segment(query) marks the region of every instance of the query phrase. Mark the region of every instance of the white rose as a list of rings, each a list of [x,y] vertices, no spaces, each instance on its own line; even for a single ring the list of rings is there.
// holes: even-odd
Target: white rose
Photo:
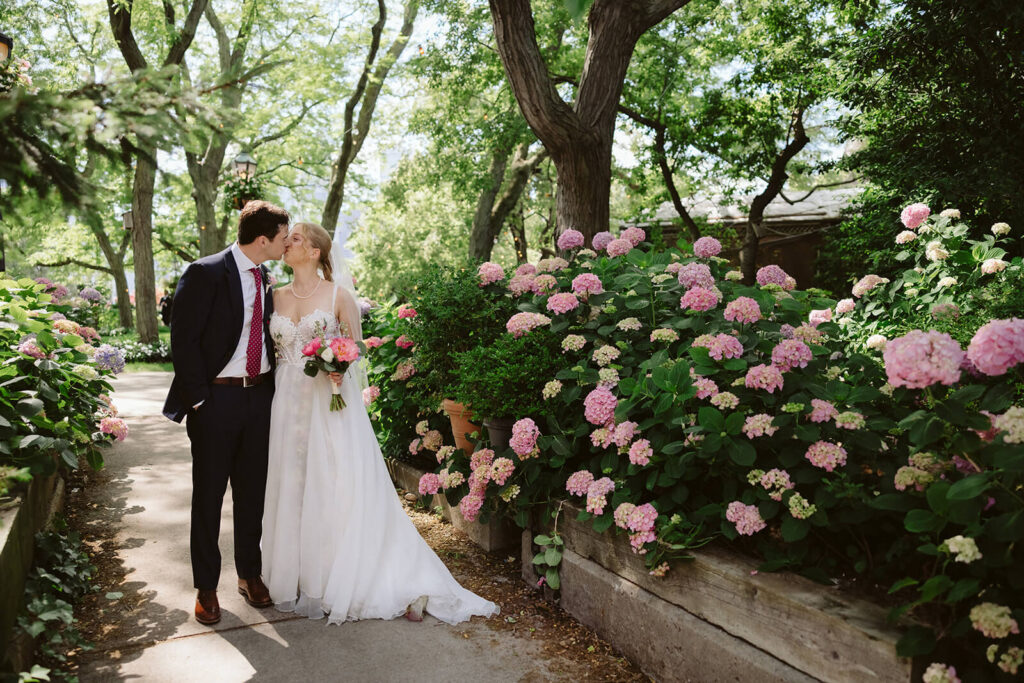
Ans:
[[[324,361],[329,363],[334,360],[334,354],[329,346],[325,346],[319,355]]]

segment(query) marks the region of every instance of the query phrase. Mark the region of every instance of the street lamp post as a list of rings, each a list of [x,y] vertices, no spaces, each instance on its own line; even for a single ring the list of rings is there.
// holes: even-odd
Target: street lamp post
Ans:
[[[0,31],[0,62],[6,62],[10,57],[13,50],[13,39]]]
[[[244,209],[246,203],[253,198],[249,195],[249,182],[255,175],[257,164],[256,160],[247,152],[243,151],[232,160],[234,173],[239,182],[238,194],[234,198],[234,206],[239,210]]]
[[[252,178],[255,174],[257,163],[255,159],[249,153],[242,151],[233,161],[234,170],[236,175],[241,178],[246,179]]]

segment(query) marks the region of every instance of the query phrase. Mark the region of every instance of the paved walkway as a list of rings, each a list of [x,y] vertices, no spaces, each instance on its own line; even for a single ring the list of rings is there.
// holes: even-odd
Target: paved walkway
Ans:
[[[540,643],[491,629],[480,617],[452,628],[428,616],[422,623],[374,620],[334,626],[270,610],[251,609],[233,589],[231,498],[225,500],[221,545],[224,560],[220,595],[223,620],[213,628],[200,625],[191,617],[194,600],[189,559],[190,455],[185,428],[161,417],[160,410],[171,377],[167,372],[128,373],[115,382],[114,401],[132,429],[127,441],[106,452],[106,477],[99,495],[90,497],[111,509],[119,557],[127,571],[122,598],[112,598],[108,618],[126,621],[84,658],[80,676],[82,682],[136,679],[144,681],[205,682],[314,680],[319,681],[531,681],[558,680],[562,662],[540,654]]]

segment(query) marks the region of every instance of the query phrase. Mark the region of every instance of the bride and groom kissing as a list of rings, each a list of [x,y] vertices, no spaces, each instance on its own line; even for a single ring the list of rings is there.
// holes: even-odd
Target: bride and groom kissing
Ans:
[[[291,225],[287,211],[263,201],[249,201],[240,214],[237,241],[224,251],[192,262],[180,278],[172,308],[171,335],[174,377],[162,412],[176,423],[185,420],[193,459],[190,552],[196,598],[195,617],[202,624],[215,624],[222,618],[217,592],[221,567],[219,540],[221,509],[228,482],[232,485],[234,557],[240,595],[254,608],[270,607],[336,623],[364,619],[421,618],[424,612],[450,624],[498,612],[497,606],[461,587],[419,534],[398,500],[361,396],[366,371],[356,362],[342,375],[305,375],[302,350],[312,339],[342,336],[361,342],[361,316],[347,266],[324,228],[307,222]],[[283,259],[295,274],[292,283],[274,289],[265,261]],[[331,412],[332,382],[338,383],[346,408]]]

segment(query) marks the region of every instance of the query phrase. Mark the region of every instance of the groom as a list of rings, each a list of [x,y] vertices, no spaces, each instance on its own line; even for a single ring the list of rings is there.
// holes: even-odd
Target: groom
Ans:
[[[173,299],[171,343],[175,375],[162,412],[177,423],[185,417],[193,461],[193,486],[190,547],[194,584],[198,591],[194,617],[202,624],[215,624],[222,618],[216,592],[222,560],[218,545],[222,502],[229,480],[232,488],[235,545],[234,551],[239,590],[251,606],[266,607],[273,603],[261,578],[262,567],[260,546],[268,457],[268,443],[273,383],[274,351],[267,327],[273,304],[265,261],[282,258],[290,215],[282,209],[263,201],[249,201],[240,214],[237,242],[222,252],[194,261],[181,277]]]

